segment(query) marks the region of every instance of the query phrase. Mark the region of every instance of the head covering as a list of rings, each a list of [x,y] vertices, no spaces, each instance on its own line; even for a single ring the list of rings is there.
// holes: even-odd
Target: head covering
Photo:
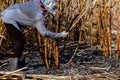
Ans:
[[[47,9],[48,12],[52,14],[56,14],[56,11],[55,13],[54,8],[58,7],[57,6],[55,2],[53,1],[55,0],[41,0],[41,1],[46,9]]]
[[[46,8],[45,8],[43,3],[42,2],[38,3],[40,4],[41,8],[45,14],[48,14],[48,12]]]

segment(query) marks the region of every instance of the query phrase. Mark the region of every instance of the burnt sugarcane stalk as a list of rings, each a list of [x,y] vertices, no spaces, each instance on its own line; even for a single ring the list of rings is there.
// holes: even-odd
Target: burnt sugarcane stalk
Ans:
[[[48,41],[46,37],[44,40],[45,47],[44,52],[45,59],[44,57],[44,59],[47,69],[50,69],[49,65],[48,54],[48,50],[47,52],[48,48],[48,43],[47,45]]]
[[[118,13],[116,13],[116,19],[117,17],[116,22],[116,32],[117,30],[116,39],[117,39],[116,42],[116,48],[117,50],[115,54],[117,54],[115,56],[118,60],[118,58],[120,54],[120,40],[119,29],[119,25],[118,16],[119,18]]]
[[[76,26],[75,26],[82,17],[86,14],[90,7],[94,7],[96,2],[98,1],[96,0],[94,0],[90,5],[90,3],[86,6],[88,7],[83,8],[83,11],[82,9],[81,13],[78,18],[71,27],[70,30],[74,29]]]
[[[109,45],[109,56],[112,57],[112,38],[111,34],[112,28],[112,22],[111,9],[111,1],[109,1],[109,25],[111,26],[108,27],[109,35],[108,33]]]
[[[107,50],[107,46],[106,46],[106,37],[108,37],[106,36],[106,28],[107,26],[106,26],[106,19],[107,19],[106,16],[105,12],[106,12],[106,0],[104,0],[102,1],[102,5],[101,5],[102,7],[101,7],[101,17],[100,18],[101,18],[101,32],[103,33],[101,35],[102,36],[101,43],[102,43],[102,49],[104,51],[104,53],[103,52],[104,56],[108,56],[108,50]],[[103,6],[102,6],[103,5]]]
[[[0,46],[1,48],[2,44],[3,39],[6,39],[4,37],[0,37]],[[3,30],[1,34],[2,35],[4,35],[6,30],[6,28],[4,29]]]
[[[58,48],[57,43],[58,45],[57,40],[54,40],[53,42],[54,50],[53,57],[54,55],[55,63],[56,67],[60,66],[59,65],[58,52]],[[57,20],[56,31],[57,33],[60,27],[60,18],[62,17],[59,17],[63,14],[61,13],[62,9],[62,4],[63,0],[60,0],[59,5],[59,13],[57,15]]]

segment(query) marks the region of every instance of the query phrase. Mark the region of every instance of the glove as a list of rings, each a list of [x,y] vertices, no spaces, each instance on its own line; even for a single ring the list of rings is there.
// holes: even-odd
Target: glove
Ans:
[[[67,37],[69,33],[65,31],[61,32],[61,37],[65,38],[66,37]]]

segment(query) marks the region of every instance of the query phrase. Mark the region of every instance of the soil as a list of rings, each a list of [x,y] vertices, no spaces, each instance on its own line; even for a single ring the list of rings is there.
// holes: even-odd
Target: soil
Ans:
[[[69,47],[65,49],[70,49],[66,52],[62,50],[60,50],[59,57],[59,68],[56,68],[54,64],[55,63],[51,63],[49,71],[46,67],[41,57],[38,49],[37,46],[33,45],[29,45],[31,44],[27,45],[26,44],[25,51],[24,53],[28,53],[27,52],[30,54],[26,54],[25,57],[26,67],[28,67],[28,69],[24,71],[24,73],[29,74],[47,74],[58,75],[62,75],[66,76],[78,74],[81,75],[86,75],[101,74],[106,72],[108,73],[117,75],[117,79],[118,77],[120,80],[120,57],[119,59],[106,57],[103,56],[101,51],[99,50],[94,50],[96,51],[90,50],[90,48],[88,47],[80,48],[74,58],[70,64],[67,64],[67,63],[70,59],[73,54],[73,52],[70,52],[68,51],[72,49]],[[8,71],[9,66],[7,63],[6,65],[0,66],[0,71]],[[0,61],[2,61],[8,59],[10,56],[6,54],[6,55],[1,54],[1,58]],[[11,46],[10,45],[7,49],[7,50],[11,50]],[[86,49],[89,48],[89,50]],[[94,69],[97,68],[99,69]],[[51,61],[53,61],[52,59]],[[73,49],[74,51],[74,48]]]

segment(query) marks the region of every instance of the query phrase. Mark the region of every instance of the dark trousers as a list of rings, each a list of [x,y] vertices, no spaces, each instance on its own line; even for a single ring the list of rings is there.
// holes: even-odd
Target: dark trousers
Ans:
[[[25,43],[25,39],[23,35],[21,33],[21,31],[20,31],[11,24],[5,23],[5,26],[7,30],[7,32],[11,41],[13,45],[13,49],[14,55],[13,53],[12,57],[16,57],[20,58],[23,52]],[[18,27],[23,27],[23,26],[18,24],[20,26]]]

